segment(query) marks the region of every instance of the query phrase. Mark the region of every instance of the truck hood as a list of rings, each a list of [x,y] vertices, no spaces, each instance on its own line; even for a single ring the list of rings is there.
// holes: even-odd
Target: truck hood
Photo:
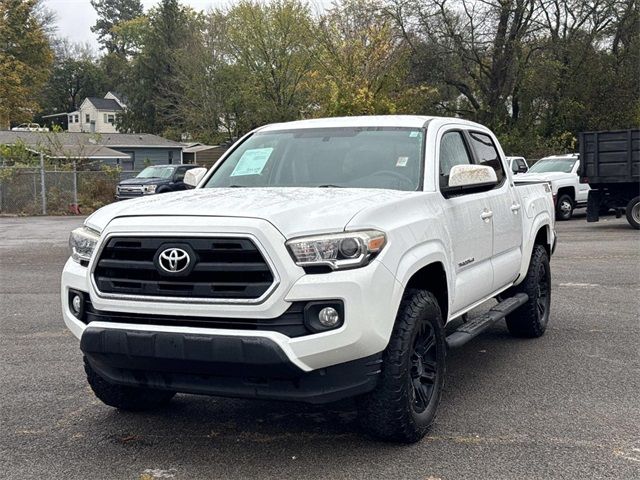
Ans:
[[[365,209],[401,200],[417,193],[391,190],[346,188],[209,188],[161,194],[113,203],[98,210],[87,219],[84,224],[100,232],[115,218],[137,216],[209,216],[254,218],[263,219],[271,223],[287,238],[309,234],[343,230],[349,221],[359,212]]]
[[[545,173],[525,173],[514,176],[514,181],[545,181],[550,182],[562,180],[570,180],[575,179],[576,175],[571,173],[555,172],[549,172]]]

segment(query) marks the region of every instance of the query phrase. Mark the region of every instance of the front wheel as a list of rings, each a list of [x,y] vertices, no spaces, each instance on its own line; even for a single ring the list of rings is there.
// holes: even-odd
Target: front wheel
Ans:
[[[425,290],[412,289],[405,292],[395,323],[391,338],[383,356],[382,372],[376,389],[359,399],[359,414],[362,426],[370,434],[381,439],[406,443],[412,443],[422,439],[435,418],[444,385],[446,346],[442,316],[437,300],[433,294]]]
[[[626,215],[628,222],[632,227],[636,229],[640,229],[640,197],[636,197],[629,201],[626,207]]]
[[[559,197],[557,201],[556,212],[556,220],[567,220],[571,219],[573,212],[574,208],[574,204],[572,198],[568,194],[564,194]]]

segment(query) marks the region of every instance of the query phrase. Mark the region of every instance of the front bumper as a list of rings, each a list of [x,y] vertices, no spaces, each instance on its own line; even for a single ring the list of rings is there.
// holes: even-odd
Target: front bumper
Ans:
[[[284,237],[268,222],[254,219],[198,218],[198,224],[183,217],[155,217],[150,224],[161,235],[165,224],[167,231],[175,232],[177,228],[185,233],[239,231],[250,234],[265,248],[281,281],[269,297],[259,304],[205,304],[178,302],[161,302],[103,298],[94,290],[89,274],[91,263],[87,269],[69,259],[65,266],[62,278],[61,298],[65,323],[77,338],[82,338],[88,328],[99,328],[112,331],[121,330],[143,334],[175,334],[206,338],[232,337],[244,341],[260,340],[275,345],[291,364],[302,372],[317,371],[379,354],[386,347],[403,290],[402,286],[382,263],[375,261],[363,268],[320,274],[307,275],[293,263],[284,244]],[[162,315],[235,319],[266,319],[279,317],[295,302],[341,300],[344,305],[344,324],[338,329],[293,338],[275,331],[149,324],[115,323],[93,321],[88,325],[75,318],[69,308],[69,289],[86,292],[96,310],[131,313],[149,316]],[[148,218],[115,219],[105,234],[118,232],[129,233],[143,227]]]
[[[325,403],[364,393],[374,388],[380,371],[381,354],[306,373],[291,362],[275,341],[265,338],[250,338],[220,335],[205,336],[163,332],[146,332],[101,328],[89,326],[82,335],[81,348],[92,368],[101,376],[110,382],[121,385],[138,386],[189,393],[238,397],[303,401],[311,403]]]

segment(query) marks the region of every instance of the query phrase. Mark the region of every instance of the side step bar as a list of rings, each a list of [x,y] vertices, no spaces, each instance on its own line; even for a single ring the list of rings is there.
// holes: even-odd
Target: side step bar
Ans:
[[[460,347],[509,314],[527,302],[529,298],[526,293],[519,293],[512,297],[503,300],[486,313],[474,318],[463,324],[455,331],[446,338],[447,346],[450,348]]]

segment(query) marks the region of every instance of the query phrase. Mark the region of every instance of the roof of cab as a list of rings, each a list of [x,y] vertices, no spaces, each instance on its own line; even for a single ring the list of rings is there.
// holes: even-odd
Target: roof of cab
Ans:
[[[392,127],[423,128],[433,120],[448,120],[457,123],[480,126],[480,125],[461,119],[455,118],[437,117],[413,115],[375,115],[371,116],[362,116],[340,117],[311,119],[265,125],[257,130],[261,132],[313,128],[367,127]]]

